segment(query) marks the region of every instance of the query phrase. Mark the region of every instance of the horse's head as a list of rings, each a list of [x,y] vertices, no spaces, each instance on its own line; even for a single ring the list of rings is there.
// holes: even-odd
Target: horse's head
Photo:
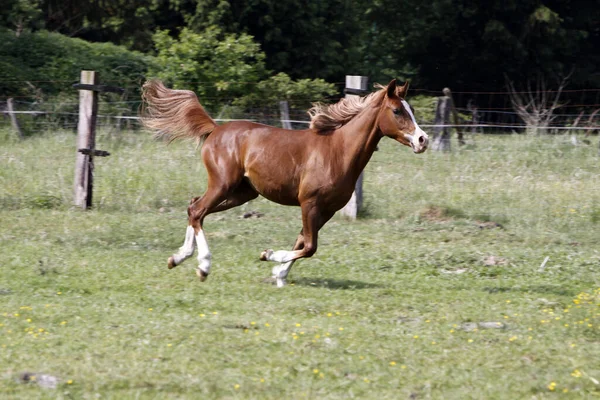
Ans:
[[[408,81],[402,86],[397,86],[395,78],[387,86],[383,103],[378,116],[378,125],[382,134],[396,140],[406,146],[410,146],[415,153],[422,153],[427,149],[429,142],[428,136],[418,125],[410,106],[405,99],[408,88]]]

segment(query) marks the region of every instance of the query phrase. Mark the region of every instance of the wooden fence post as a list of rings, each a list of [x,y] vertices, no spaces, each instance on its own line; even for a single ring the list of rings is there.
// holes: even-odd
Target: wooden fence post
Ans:
[[[284,100],[279,102],[280,114],[280,118],[282,126],[282,128],[287,129],[292,129],[292,127],[289,116],[289,107],[288,102]]]
[[[14,112],[13,102],[13,98],[8,98],[7,101],[7,111],[9,115],[13,129],[17,135],[17,136],[21,141],[23,138],[23,134],[18,122],[17,118]]]
[[[451,132],[452,128],[447,125],[451,125],[450,116],[451,112],[455,126],[459,124],[459,117],[455,107],[451,92],[449,88],[444,88],[443,91],[444,96],[438,98],[435,117],[433,138],[432,145],[432,150],[443,151],[451,151]],[[457,133],[459,144],[463,146],[464,142],[462,131],[457,128]]]
[[[358,213],[362,206],[363,200],[363,190],[362,186],[364,173],[361,173],[356,183],[354,191],[350,200],[341,211],[341,215],[348,217],[353,220],[357,218]],[[350,76],[346,75],[346,89],[350,89],[354,93],[360,93],[364,94],[368,93],[368,77],[364,76]],[[358,94],[348,94],[347,92],[346,97],[356,96]]]
[[[473,100],[474,99],[470,99],[467,104],[467,108],[471,113],[471,125],[473,125],[471,128],[471,134],[476,134],[478,130],[477,126],[479,123],[479,116],[478,107]]]
[[[77,149],[74,188],[74,204],[79,207],[86,209],[92,206],[93,172],[93,152],[95,149],[95,130],[98,107],[98,95],[97,91],[91,90],[80,89],[79,100],[79,114],[77,144]],[[98,85],[98,78],[96,72],[82,70],[80,83],[86,85]],[[89,153],[85,154],[78,149],[90,149]]]
[[[104,157],[109,156],[109,152],[95,149],[95,132],[98,108],[98,92],[104,92],[125,93],[123,88],[98,84],[98,77],[95,71],[88,71],[82,70],[81,73],[80,83],[72,85],[74,88],[80,90],[79,103],[79,114],[77,144],[77,151],[75,172],[74,191],[74,204],[84,209],[92,207],[93,184],[94,156]]]

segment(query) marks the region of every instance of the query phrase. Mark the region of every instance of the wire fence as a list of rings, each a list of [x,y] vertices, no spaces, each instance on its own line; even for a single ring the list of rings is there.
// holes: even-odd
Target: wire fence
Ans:
[[[69,130],[76,129],[79,114],[76,112],[56,111],[16,110],[11,113],[15,114],[26,132],[32,133],[52,129],[64,129]],[[310,123],[308,115],[305,110],[290,110],[290,119],[282,118],[277,107],[271,109],[252,112],[232,112],[225,118],[218,115],[213,119],[219,123],[242,120],[256,122],[276,126],[283,126],[289,122],[293,129],[306,129]],[[418,121],[421,128],[452,128],[465,133],[519,133],[531,127],[519,121],[516,113],[503,112],[506,115],[510,115],[513,122],[488,122],[449,124],[435,124],[431,121],[423,120]],[[538,126],[534,128],[550,134],[577,133],[595,134],[600,132],[600,113],[580,114],[570,114],[562,113],[556,116],[563,118],[563,124],[553,123],[547,126]],[[141,128],[140,117],[136,114],[117,114],[101,113],[96,116],[98,128],[115,130],[130,129],[134,130]],[[9,112],[4,110],[2,123],[6,126],[10,126]],[[583,121],[576,125],[572,123],[578,118]],[[591,121],[589,117],[597,117]]]
[[[415,113],[421,127],[438,129],[452,128],[465,133],[519,133],[529,128],[513,109],[510,99],[511,91],[453,91],[454,102],[461,118],[458,124],[434,125],[432,108],[435,108],[434,99],[427,107],[428,111],[419,113],[419,107]],[[0,93],[0,112],[4,117],[2,123],[6,125],[10,123],[7,104],[8,98],[12,98],[14,107],[13,113],[22,124],[26,134],[34,134],[40,131],[52,129],[62,129],[73,130],[77,128],[78,112],[77,90],[70,94],[46,99],[37,92],[30,95],[14,96]],[[545,132],[554,134],[575,133],[596,134],[600,128],[600,89],[590,88],[566,89],[561,91],[561,106],[553,114],[553,118],[547,126],[535,127]],[[310,122],[306,110],[306,104],[310,104],[310,99],[297,99],[289,101],[289,116],[284,119],[280,114],[279,105],[266,103],[255,108],[241,109],[233,105],[235,98],[218,98],[220,105],[217,109],[207,109],[216,122],[225,122],[235,120],[247,120],[277,126],[284,126],[291,124],[292,129],[305,129]],[[100,128],[119,131],[123,129],[140,129],[138,112],[141,106],[139,95],[139,87],[131,87],[124,95],[106,94],[101,96],[97,123]],[[73,81],[42,81],[30,82],[10,81],[11,85],[38,86],[46,84],[70,86]],[[423,88],[411,88],[411,95],[442,96],[442,91]],[[208,87],[216,85],[211,82],[194,82],[186,82],[192,87]],[[229,84],[246,85],[250,91],[256,82],[229,82]],[[344,82],[335,82],[340,94],[343,92]],[[102,83],[119,85],[123,83],[106,81]],[[518,91],[512,93],[525,94],[529,92]],[[558,93],[553,90],[546,90],[550,94]],[[331,102],[338,100],[332,97]],[[202,99],[210,101],[217,99]]]
[[[452,127],[463,129],[476,128],[483,132],[503,130],[508,132],[527,128],[513,108],[510,97],[511,91],[481,91],[453,90],[454,103],[464,122],[476,121],[479,125],[459,126]],[[15,114],[27,121],[33,129],[54,128],[73,129],[76,125],[78,109],[77,92],[74,88],[72,93],[52,98],[44,98],[37,90],[28,95],[14,96],[0,94],[0,111],[6,116],[6,102],[8,98],[14,98]],[[560,101],[561,106],[553,113],[553,119],[548,127],[541,128],[558,133],[570,130],[574,123],[582,130],[594,131],[600,124],[600,89],[592,88],[562,89]],[[99,115],[99,125],[119,129],[123,127],[133,129],[139,126],[136,121],[141,103],[139,96],[139,85],[131,86],[132,82],[128,82],[128,90],[124,95],[106,94],[101,96]],[[253,109],[241,110],[234,106],[236,98],[205,98],[201,100],[220,105],[208,110],[217,121],[226,121],[234,119],[244,119],[274,125],[282,125],[278,105],[265,103]],[[294,128],[301,129],[309,123],[306,108],[312,99],[297,98],[289,101],[289,120]],[[25,87],[51,85],[58,87],[71,87],[72,81],[40,81],[32,82],[10,81],[11,85],[20,85]],[[410,88],[410,95],[442,96],[442,90],[434,90],[426,88]],[[184,84],[194,88],[213,88],[216,83],[191,81]],[[232,85],[242,85],[250,93],[257,82],[225,82]],[[417,113],[420,124],[427,125],[433,124],[432,115],[421,115]],[[339,93],[343,92],[345,82],[334,82]],[[544,92],[553,96],[557,91],[550,89]],[[107,82],[103,84],[120,85],[124,82]],[[511,93],[522,94],[532,94],[525,91],[517,91]],[[473,113],[477,114],[477,118],[472,118]],[[337,98],[330,98],[334,103]]]

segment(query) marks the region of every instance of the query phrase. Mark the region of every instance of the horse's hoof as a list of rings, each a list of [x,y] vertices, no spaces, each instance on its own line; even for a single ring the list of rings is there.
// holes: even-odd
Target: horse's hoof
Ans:
[[[176,264],[173,256],[170,256],[168,260],[168,269],[172,269],[176,267],[177,266]]]
[[[278,288],[281,288],[286,286],[287,284],[287,282],[285,278],[276,278],[276,284]]]
[[[265,251],[261,252],[260,259],[262,261],[268,261],[270,256],[273,254],[273,250],[269,249],[267,250],[263,250]]]
[[[203,282],[207,280],[208,274],[200,269],[196,269],[196,273],[202,283]]]

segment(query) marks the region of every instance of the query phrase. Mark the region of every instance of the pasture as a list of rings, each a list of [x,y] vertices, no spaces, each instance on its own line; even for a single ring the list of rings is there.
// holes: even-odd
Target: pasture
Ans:
[[[592,146],[573,146],[566,136],[481,135],[470,137],[468,145],[448,155],[429,151],[419,156],[390,140],[383,140],[365,172],[365,209],[360,220],[351,223],[336,215],[320,232],[318,254],[295,265],[283,290],[263,282],[274,264],[258,261],[260,250],[290,248],[300,228],[300,209],[275,205],[260,198],[241,207],[206,217],[205,228],[213,256],[213,272],[204,284],[194,274],[195,258],[168,272],[165,261],[183,242],[187,221],[186,208],[190,198],[202,194],[207,176],[192,143],[159,144],[143,133],[100,134],[97,147],[113,154],[97,160],[93,211],[84,212],[71,208],[75,135],[57,131],[16,143],[6,131],[0,131],[0,398],[132,398],[349,399],[499,399],[594,398],[600,395],[600,163],[596,137]],[[22,377],[25,372],[58,377],[57,387],[50,390]],[[259,218],[240,218],[250,210],[264,214]]]

